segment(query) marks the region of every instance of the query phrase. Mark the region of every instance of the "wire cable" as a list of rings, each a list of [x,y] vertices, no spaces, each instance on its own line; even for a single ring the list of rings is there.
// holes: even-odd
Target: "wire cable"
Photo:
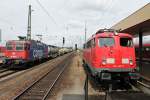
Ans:
[[[42,9],[48,16],[54,23],[57,27],[58,25],[55,20],[45,8],[41,3],[39,0],[36,0],[36,1]]]

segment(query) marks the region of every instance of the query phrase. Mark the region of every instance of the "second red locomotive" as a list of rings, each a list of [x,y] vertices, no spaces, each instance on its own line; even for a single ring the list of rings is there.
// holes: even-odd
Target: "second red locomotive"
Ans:
[[[111,29],[101,29],[95,34],[84,44],[83,57],[83,62],[86,67],[92,75],[93,76],[100,79],[100,81],[102,81],[106,80],[110,82],[114,81],[115,80],[124,80],[137,81],[135,80],[139,78],[135,74],[136,68],[135,49],[133,43],[132,36],[128,34],[124,33],[119,33],[115,30]]]
[[[10,63],[11,65],[11,63],[16,64],[22,64],[38,61],[44,59],[48,57],[48,46],[45,44],[39,41],[31,40],[10,40],[12,41],[8,41],[6,44],[5,57],[7,57],[7,59],[5,63],[8,64]]]

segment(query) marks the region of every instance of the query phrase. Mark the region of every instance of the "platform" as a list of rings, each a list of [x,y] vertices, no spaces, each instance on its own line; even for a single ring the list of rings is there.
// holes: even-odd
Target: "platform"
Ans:
[[[150,69],[150,63],[146,63],[144,62],[143,61],[142,66],[140,69],[140,74],[141,74],[146,77],[149,78],[150,78],[150,71],[149,73]]]
[[[85,100],[84,97],[84,95],[76,94],[64,94],[62,100]],[[89,96],[88,100],[105,100],[105,96],[100,95],[102,96],[96,95],[89,95]]]
[[[150,96],[143,93],[123,93],[119,92],[121,93],[115,92],[117,93],[110,93],[107,100],[150,100]],[[62,100],[85,100],[84,97],[84,95],[76,94],[64,94]],[[100,95],[89,95],[89,96],[88,100],[105,100],[105,96],[103,95],[104,96]]]
[[[150,96],[146,94],[139,92],[135,93],[134,91],[133,93],[127,92],[113,92],[115,93],[110,93],[109,95],[111,99],[109,100],[150,100]]]

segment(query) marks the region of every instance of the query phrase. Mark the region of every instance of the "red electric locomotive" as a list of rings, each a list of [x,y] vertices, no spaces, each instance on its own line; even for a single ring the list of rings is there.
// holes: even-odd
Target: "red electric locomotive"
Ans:
[[[6,48],[2,46],[0,46],[0,57],[4,56],[5,54],[5,52]]]
[[[10,40],[12,41],[7,41],[6,45],[5,56],[6,58],[7,56],[7,59],[5,63],[5,64],[9,65],[7,64],[15,64],[19,65],[22,64],[26,64],[28,63],[37,61],[48,58],[48,46],[45,44],[39,41],[31,40]]]
[[[92,75],[93,76],[101,80],[102,81],[106,81],[111,82],[115,80],[129,80],[135,82],[137,82],[134,80],[138,79],[138,78],[135,72],[136,70],[136,69],[135,50],[132,39],[133,39],[131,35],[124,33],[119,33],[115,30],[111,29],[101,29],[95,34],[84,44],[83,57],[83,62],[85,66],[85,67]]]

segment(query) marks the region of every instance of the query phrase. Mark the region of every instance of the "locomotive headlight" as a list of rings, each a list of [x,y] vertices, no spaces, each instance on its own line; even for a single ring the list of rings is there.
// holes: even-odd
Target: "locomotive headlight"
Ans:
[[[106,59],[103,59],[102,62],[103,65],[106,65]]]
[[[129,62],[131,66],[132,64],[133,66],[133,60],[131,58]]]

